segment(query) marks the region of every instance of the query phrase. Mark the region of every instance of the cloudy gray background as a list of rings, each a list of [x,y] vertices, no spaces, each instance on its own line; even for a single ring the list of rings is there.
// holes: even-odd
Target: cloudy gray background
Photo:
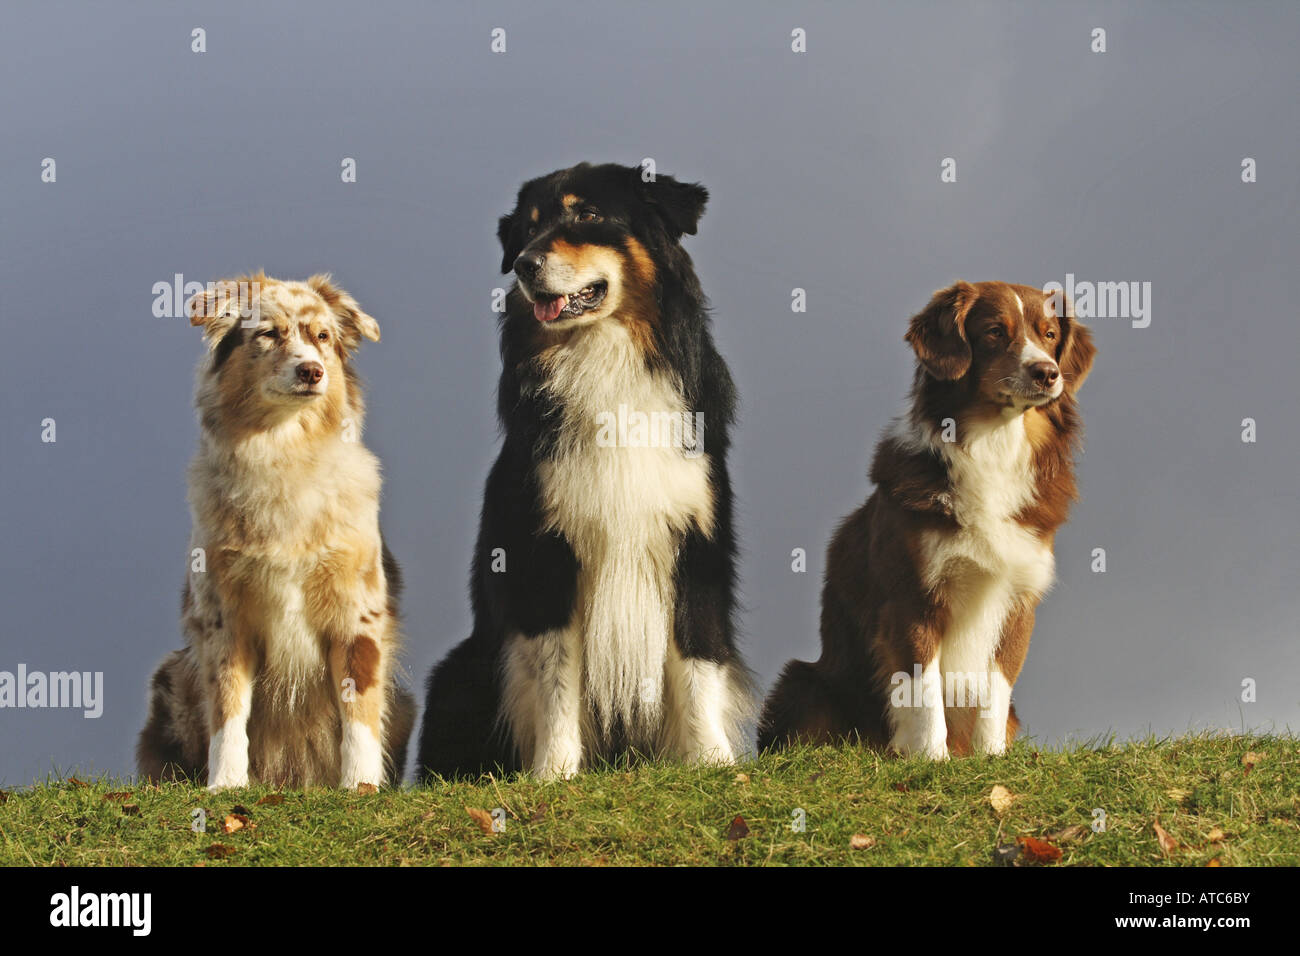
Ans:
[[[0,30],[0,324],[0,669],[104,671],[107,706],[97,721],[69,711],[0,711],[0,785],[22,784],[52,771],[129,773],[151,667],[174,646],[188,531],[184,472],[197,438],[190,390],[200,337],[183,319],[153,318],[151,286],[178,273],[200,282],[259,267],[285,278],[329,269],[383,325],[383,340],[359,357],[370,395],[367,441],[386,464],[383,526],[408,575],[406,663],[414,683],[470,626],[466,581],[483,480],[496,448],[495,224],[522,180],[580,160],[657,161],[660,170],[705,183],[713,195],[699,234],[686,241],[715,309],[715,331],[744,401],[732,469],[739,493],[745,648],[765,687],[789,656],[815,657],[822,553],[836,522],[865,498],[870,448],[902,400],[912,365],[901,334],[934,288],[956,279],[1151,281],[1151,327],[1096,319],[1099,360],[1082,396],[1088,436],[1080,471],[1084,499],[1057,540],[1059,583],[1044,603],[1016,700],[1029,732],[1047,744],[1094,735],[1299,725],[1295,367],[1300,341],[1296,312],[1299,11],[1291,4],[758,5],[730,4],[354,4],[7,4]],[[340,183],[342,157],[357,158],[359,183]],[[489,52],[491,28],[507,29],[508,53]],[[1258,160],[1259,183],[1239,181],[1244,156]],[[1242,444],[1240,421],[1258,419],[1259,443]],[[807,289],[808,313],[791,314],[791,288]],[[1089,52],[1094,26],[1108,30],[1108,53]],[[1258,680],[1258,702],[1238,702],[1244,677]],[[942,158],[957,159],[958,182],[939,182]],[[42,158],[57,159],[57,184],[39,181]],[[790,52],[792,28],[807,29],[808,53]],[[808,573],[790,572],[794,547],[808,549]],[[207,29],[207,53],[189,52],[194,26]],[[1107,549],[1108,573],[1089,571],[1094,547]],[[40,442],[45,417],[57,419],[57,444]]]

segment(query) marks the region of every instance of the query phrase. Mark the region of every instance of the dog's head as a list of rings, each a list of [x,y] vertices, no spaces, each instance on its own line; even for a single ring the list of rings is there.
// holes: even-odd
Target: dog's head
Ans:
[[[186,307],[192,325],[202,327],[208,354],[200,369],[200,403],[219,405],[223,419],[235,419],[248,428],[267,428],[307,410],[340,410],[354,404],[355,381],[348,361],[362,339],[380,340],[378,323],[364,312],[350,295],[333,284],[328,275],[316,275],[304,282],[276,280],[260,274],[216,282],[190,300]]]
[[[924,372],[935,380],[963,385],[972,400],[996,407],[1021,411],[1050,403],[1079,389],[1091,368],[1095,352],[1091,332],[1062,307],[1059,316],[1055,297],[1034,287],[997,282],[959,283],[935,293],[928,305],[912,319],[905,339],[910,343]]]
[[[648,291],[655,282],[655,260],[662,260],[685,234],[694,234],[709,195],[701,185],[683,183],[663,174],[647,182],[640,168],[609,164],[594,166],[586,163],[529,181],[520,189],[515,209],[499,221],[498,236],[503,250],[502,273],[515,272],[517,286],[538,324],[551,329],[568,329],[617,314],[627,298]]]

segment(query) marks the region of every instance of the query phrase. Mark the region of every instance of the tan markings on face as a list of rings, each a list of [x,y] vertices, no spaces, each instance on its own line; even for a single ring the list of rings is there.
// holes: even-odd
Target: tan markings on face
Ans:
[[[530,221],[536,224],[539,220],[540,214],[538,207],[532,207],[530,214]]]
[[[643,245],[633,237],[628,237],[625,257],[629,264],[625,281],[626,293],[622,297],[627,304],[619,311],[619,318],[625,325],[631,337],[645,354],[654,354],[657,350],[653,333],[659,321],[652,293],[656,272],[653,260]]]
[[[637,279],[648,289],[653,286],[656,276],[656,271],[653,260],[646,248],[635,237],[628,237],[627,246],[628,255],[632,262]]]
[[[571,209],[582,202],[581,198],[574,194],[569,193],[564,195],[562,198],[562,204],[566,210]]]
[[[614,284],[621,279],[621,262],[617,251],[609,247],[596,245],[574,245],[562,239],[557,239],[546,252],[548,267],[553,261],[585,283],[600,277],[610,282],[612,293]],[[567,293],[577,289],[565,289]]]
[[[1060,344],[1060,324],[1055,315],[1048,313],[1029,325],[1035,342],[1050,358],[1055,358]]]

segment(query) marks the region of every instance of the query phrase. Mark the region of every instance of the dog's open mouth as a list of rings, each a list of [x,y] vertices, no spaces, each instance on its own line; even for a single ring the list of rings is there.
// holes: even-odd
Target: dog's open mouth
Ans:
[[[535,294],[533,305],[534,316],[540,322],[546,323],[580,315],[599,306],[607,294],[608,284],[604,281],[597,281],[572,294],[551,295]]]

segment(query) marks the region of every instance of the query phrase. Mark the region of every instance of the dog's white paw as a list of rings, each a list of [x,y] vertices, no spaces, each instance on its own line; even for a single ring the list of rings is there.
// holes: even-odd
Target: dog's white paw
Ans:
[[[241,773],[229,772],[210,778],[207,788],[209,792],[228,789],[245,787],[249,785],[249,778],[247,772]]]
[[[341,772],[339,786],[345,789],[355,789],[362,784],[370,784],[378,787],[384,781],[382,748],[374,732],[361,721],[349,720],[344,724],[340,753]]]

